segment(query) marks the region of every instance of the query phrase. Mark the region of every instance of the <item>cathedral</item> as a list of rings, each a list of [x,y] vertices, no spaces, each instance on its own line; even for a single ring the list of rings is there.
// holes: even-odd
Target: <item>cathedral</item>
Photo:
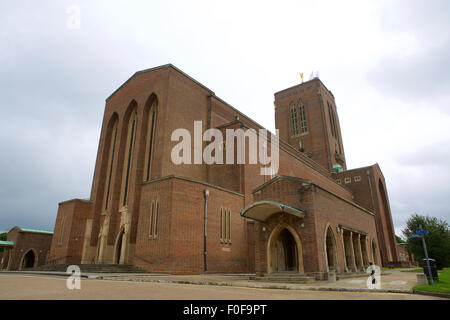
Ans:
[[[256,132],[258,138],[263,127],[221,99],[211,90],[170,64],[137,72],[107,98],[105,108],[91,192],[90,200],[74,199],[60,202],[47,263],[52,264],[122,264],[133,265],[147,271],[180,274],[211,273],[254,273],[258,276],[287,272],[324,279],[332,272],[341,275],[364,272],[371,262],[379,266],[387,266],[399,260],[385,179],[378,164],[348,170],[334,96],[318,77],[275,93],[274,98],[275,123],[278,135],[265,137],[267,151],[278,152],[278,168],[269,174],[261,174],[262,164],[247,161],[239,163],[174,163],[173,151],[178,142],[173,140],[173,133],[181,127],[194,135],[195,124],[201,124],[202,133],[211,128],[224,133],[230,129]],[[192,155],[208,146],[204,140],[191,145]]]

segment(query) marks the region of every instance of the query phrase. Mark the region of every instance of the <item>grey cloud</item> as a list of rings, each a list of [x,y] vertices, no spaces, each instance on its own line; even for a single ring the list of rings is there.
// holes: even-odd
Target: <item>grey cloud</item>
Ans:
[[[413,53],[405,52],[399,55],[397,51],[393,54],[384,54],[377,63],[367,74],[368,82],[376,88],[383,94],[399,98],[407,102],[418,101],[426,101],[433,105],[440,96],[449,96],[450,92],[450,34],[450,2],[443,0],[426,1],[409,0],[396,2],[388,1],[381,13],[381,25],[386,35],[390,36],[401,35],[414,38],[420,46],[420,51]],[[445,106],[440,108],[450,112],[450,106]]]

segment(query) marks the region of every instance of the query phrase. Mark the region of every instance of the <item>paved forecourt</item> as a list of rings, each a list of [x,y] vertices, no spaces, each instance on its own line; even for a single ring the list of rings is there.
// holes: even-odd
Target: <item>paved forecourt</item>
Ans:
[[[50,299],[133,299],[194,300],[245,300],[249,299],[256,300],[316,300],[320,299],[329,300],[439,300],[442,298],[410,294],[388,293],[356,292],[346,292],[299,290],[265,289],[225,286],[190,285],[184,284],[105,280],[87,279],[81,279],[81,290],[69,290],[66,286],[66,278],[40,275],[35,275],[0,273],[0,287],[5,289],[0,291],[0,300],[31,299],[43,300]]]

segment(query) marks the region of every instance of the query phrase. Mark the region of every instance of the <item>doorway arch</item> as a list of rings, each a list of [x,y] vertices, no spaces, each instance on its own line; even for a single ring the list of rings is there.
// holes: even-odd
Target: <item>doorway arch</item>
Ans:
[[[294,229],[290,226],[286,224],[279,224],[272,232],[269,238],[267,246],[267,272],[270,273],[286,271],[290,271],[304,273],[303,258],[302,248],[300,238]]]
[[[121,264],[121,259],[122,261],[125,259],[122,259],[123,251],[123,245],[125,230],[123,227],[120,232],[116,241],[116,245],[114,261],[115,264]]]
[[[325,249],[326,261],[327,271],[338,271],[337,245],[336,242],[333,231],[329,223],[328,223],[325,229],[324,243]]]
[[[36,266],[37,264],[37,256],[34,250],[33,249],[29,249],[23,256],[21,260],[20,269],[21,270],[28,268],[32,268]]]

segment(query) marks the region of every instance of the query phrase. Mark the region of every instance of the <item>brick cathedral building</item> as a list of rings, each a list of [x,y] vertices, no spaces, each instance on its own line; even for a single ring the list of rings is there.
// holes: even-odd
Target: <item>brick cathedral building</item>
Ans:
[[[48,262],[55,264],[131,264],[153,272],[188,273],[218,273],[231,272],[264,274],[285,271],[325,278],[328,272],[347,273],[362,272],[371,260],[378,265],[387,265],[398,260],[396,244],[385,180],[378,164],[362,168],[347,170],[343,144],[334,96],[318,78],[275,93],[275,121],[279,134],[279,171],[271,176],[260,175],[261,164],[174,164],[170,156],[175,143],[170,138],[175,129],[184,128],[194,133],[194,121],[202,121],[202,130],[216,128],[223,132],[227,129],[262,129],[260,125],[219,98],[209,89],[172,65],[165,65],[136,73],[107,98],[100,138],[90,200],[74,199],[60,203]],[[205,142],[199,146],[194,144],[192,148],[204,148]],[[266,147],[272,151],[272,139]]]

